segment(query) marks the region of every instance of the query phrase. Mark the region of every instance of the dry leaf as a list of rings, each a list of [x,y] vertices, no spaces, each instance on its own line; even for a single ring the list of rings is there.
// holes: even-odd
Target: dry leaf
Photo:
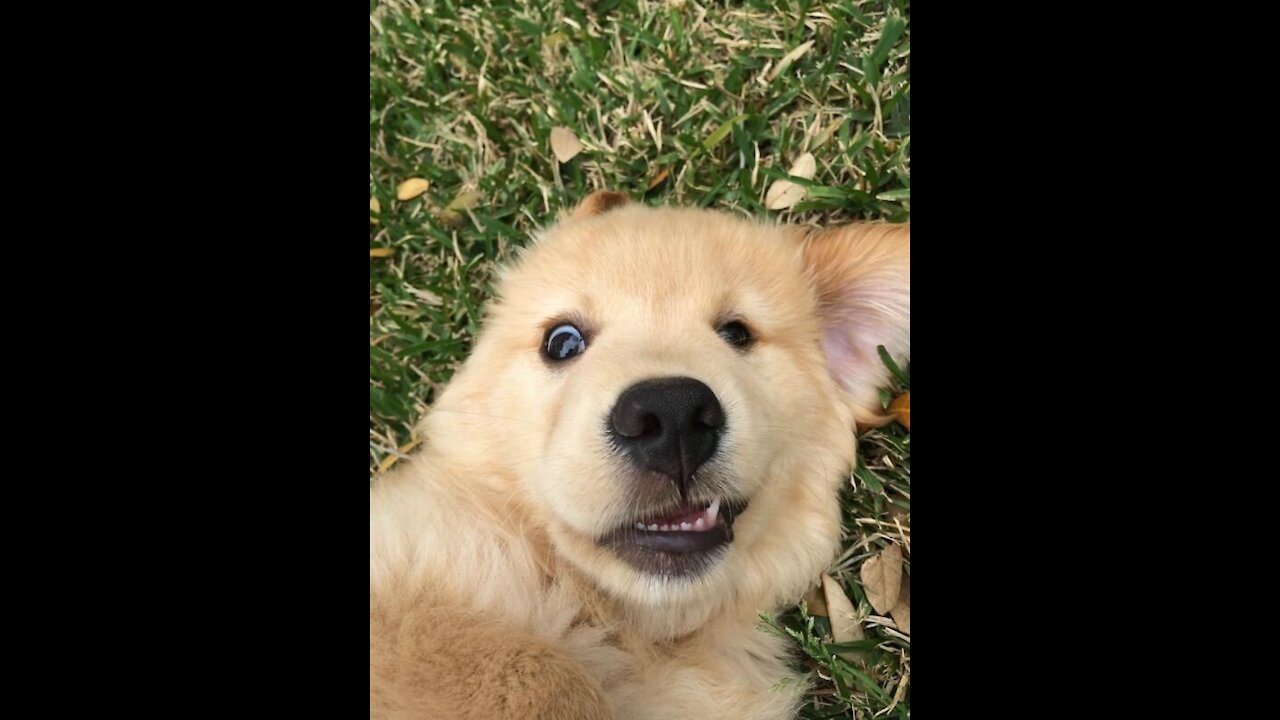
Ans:
[[[371,258],[377,258],[388,257],[394,254],[394,248],[388,247],[381,247],[379,248],[370,248],[369,254]]]
[[[566,163],[582,151],[584,147],[573,132],[569,129],[564,127],[556,127],[551,130],[550,138],[552,151],[560,163]]]
[[[776,210],[790,208],[807,195],[807,188],[785,179],[781,179],[774,182],[767,192],[765,201],[767,209]],[[807,152],[797,158],[788,172],[789,175],[809,180],[813,178],[816,172],[816,162],[814,156]]]
[[[909,392],[907,392],[897,398],[890,404],[889,409],[895,416],[898,422],[902,424],[907,430],[910,430],[910,421]]]
[[[465,190],[459,192],[454,198],[440,213],[440,220],[446,225],[452,225],[461,220],[461,211],[468,210],[476,206],[482,197],[481,193],[475,190]]]
[[[899,630],[905,634],[910,635],[910,592],[909,588],[910,584],[909,575],[903,574],[900,595],[894,608],[890,610],[890,614]]]
[[[803,178],[810,181],[814,176],[816,172],[816,161],[814,157],[811,153],[807,152],[801,155],[797,158],[788,172],[789,175]]]
[[[824,597],[824,592],[822,586],[818,585],[810,589],[803,597],[809,615],[827,617],[829,613]]]
[[[823,574],[822,583],[832,631],[833,641],[837,643],[857,642],[866,638],[853,606],[840,584],[833,577]],[[840,655],[846,659],[855,660],[862,658],[862,652],[847,652]]]
[[[411,178],[402,182],[397,186],[396,191],[397,199],[401,201],[408,201],[421,195],[429,188],[429,183],[426,179],[420,178]]]
[[[668,165],[662,169],[650,179],[647,186],[647,190],[651,190],[664,181],[668,177],[672,170],[672,166]]]
[[[811,40],[798,46],[781,58],[779,62],[770,75],[769,80],[771,82],[791,65],[796,60],[802,56],[813,46],[815,41]]]
[[[371,197],[369,204],[370,212],[375,215],[380,214],[381,210],[380,203],[376,197]],[[370,223],[375,225],[379,223],[379,219],[371,217],[370,219]]]
[[[482,197],[481,192],[474,190],[465,190],[459,192],[451,202],[446,206],[446,210],[463,210],[470,209],[476,206]]]
[[[901,589],[902,571],[902,560],[901,549],[895,544],[891,544],[876,557],[869,559],[863,563],[860,574],[860,578],[870,603],[878,614],[883,615],[895,605]]]
[[[768,190],[765,200],[766,207],[771,210],[779,210],[789,208],[804,198],[807,192],[805,188],[787,180],[781,179],[775,181]]]

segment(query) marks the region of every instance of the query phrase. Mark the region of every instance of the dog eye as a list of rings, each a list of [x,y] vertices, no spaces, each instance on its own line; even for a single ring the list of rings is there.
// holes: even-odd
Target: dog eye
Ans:
[[[543,353],[546,358],[553,361],[563,361],[580,354],[586,349],[586,343],[581,333],[576,327],[567,324],[558,326],[549,331],[544,340]]]
[[[716,328],[716,332],[728,343],[738,348],[745,348],[749,346],[754,339],[749,330],[743,323],[736,321],[732,321],[720,325]]]

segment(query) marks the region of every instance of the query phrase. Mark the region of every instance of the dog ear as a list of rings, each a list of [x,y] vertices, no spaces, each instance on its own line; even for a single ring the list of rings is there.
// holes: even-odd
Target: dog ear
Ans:
[[[877,390],[888,383],[890,373],[877,352],[881,344],[901,367],[909,356],[910,323],[910,224],[865,223],[825,230],[799,231],[803,260],[819,299],[819,315],[823,325],[823,347],[831,373],[844,388],[852,400],[858,425],[867,426],[883,425],[891,419],[882,413]]]
[[[631,202],[628,196],[620,192],[605,190],[601,190],[590,193],[572,213],[572,220],[601,214],[621,206],[627,205]]]

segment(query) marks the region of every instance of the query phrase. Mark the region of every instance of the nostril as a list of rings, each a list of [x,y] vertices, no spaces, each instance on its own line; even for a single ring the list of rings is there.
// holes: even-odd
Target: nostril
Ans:
[[[721,427],[724,423],[724,417],[722,408],[717,401],[701,406],[695,418],[696,422],[709,429],[716,429]]]
[[[613,413],[612,422],[615,432],[624,437],[635,439],[654,433],[660,429],[661,425],[657,416],[632,403],[618,404]]]

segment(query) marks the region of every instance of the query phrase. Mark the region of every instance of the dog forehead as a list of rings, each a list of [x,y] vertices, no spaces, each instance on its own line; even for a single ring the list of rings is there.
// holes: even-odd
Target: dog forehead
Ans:
[[[649,208],[637,205],[613,210],[599,216],[566,222],[548,229],[526,253],[512,277],[519,278],[521,285],[547,292],[563,291],[594,298],[604,297],[663,305],[718,304],[753,291],[767,294],[772,285],[792,285],[802,278],[795,247],[776,227],[704,210]]]

